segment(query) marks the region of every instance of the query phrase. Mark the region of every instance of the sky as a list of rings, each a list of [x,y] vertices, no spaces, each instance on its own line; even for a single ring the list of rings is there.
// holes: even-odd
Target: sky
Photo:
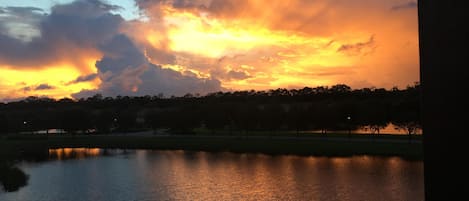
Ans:
[[[417,4],[415,0],[258,0],[122,0],[116,1],[88,0],[1,0],[0,5],[0,101],[15,100],[30,96],[61,98],[85,98],[99,93],[105,96],[137,96],[162,94],[166,96],[239,90],[264,90],[282,88],[287,89],[345,84],[355,88],[373,87],[389,89],[393,87],[404,88],[419,81]]]

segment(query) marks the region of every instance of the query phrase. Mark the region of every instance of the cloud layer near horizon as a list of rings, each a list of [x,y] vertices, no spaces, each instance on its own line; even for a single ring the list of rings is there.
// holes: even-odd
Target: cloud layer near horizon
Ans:
[[[291,1],[187,0],[135,0],[143,17],[139,20],[127,21],[112,11],[124,8],[97,0],[78,0],[68,4],[55,5],[49,14],[35,7],[0,7],[0,99],[16,98],[31,95],[44,95],[56,98],[71,96],[79,98],[101,93],[106,96],[127,95],[151,95],[162,93],[169,95],[182,95],[186,93],[203,93],[224,90],[287,88],[345,83],[355,88],[372,86],[389,88],[395,86],[403,87],[419,80],[417,19],[416,2],[397,0],[389,1],[368,0],[348,1],[320,1],[298,0]]]

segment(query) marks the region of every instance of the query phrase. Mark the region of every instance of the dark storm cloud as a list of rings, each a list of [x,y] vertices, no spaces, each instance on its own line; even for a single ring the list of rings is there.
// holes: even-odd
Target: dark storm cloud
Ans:
[[[96,66],[100,72],[113,71],[120,71],[130,66],[134,67],[138,67],[146,62],[146,58],[127,36],[122,34],[118,34],[113,37],[108,43],[102,44],[98,48],[104,53],[104,57],[101,60],[97,61]]]
[[[159,66],[153,64],[149,64],[146,66],[142,66],[139,68],[129,68],[118,74],[112,76],[102,83],[100,88],[96,90],[84,90],[78,93],[71,95],[75,98],[80,98],[89,97],[99,93],[107,96],[128,95],[133,96],[152,95],[162,93],[168,96],[174,95],[179,96],[188,93],[198,93],[203,94],[209,92],[218,91],[222,90],[220,81],[216,79],[201,79],[196,77],[183,75],[179,72],[168,69],[164,69]],[[102,74],[103,78],[107,76],[106,74]],[[136,87],[134,91],[132,87]]]
[[[209,92],[219,91],[223,89],[219,80],[210,78],[204,79],[199,78],[192,76],[187,76],[183,75],[179,72],[168,69],[163,69],[160,67],[155,65],[151,65],[148,71],[142,75],[143,82],[139,90],[145,94],[152,92],[154,92],[150,94],[156,94],[156,92],[159,92],[170,95],[183,95],[187,93],[196,93],[203,94]]]
[[[158,65],[152,64],[127,36],[122,34],[117,34],[107,43],[99,46],[99,48],[104,54],[103,58],[95,63],[98,70],[98,75],[102,82],[98,90],[85,90],[79,93],[72,95],[77,98],[85,97],[91,94],[100,93],[106,96],[127,95],[144,95],[162,93],[170,95],[182,95],[189,92],[194,93],[203,93],[221,90],[220,81],[213,79],[202,79],[192,76],[186,76],[176,71],[168,69],[163,69]]]
[[[68,4],[52,6],[50,15],[37,14],[38,9],[29,7],[8,9],[9,15],[0,17],[0,26],[5,30],[6,23],[12,23],[8,21],[11,17],[17,19],[16,24],[24,24],[29,25],[40,33],[40,36],[33,38],[30,42],[26,42],[0,31],[0,64],[6,64],[17,67],[28,66],[26,67],[46,65],[61,60],[74,60],[79,55],[85,54],[86,50],[93,49],[100,43],[107,40],[115,34],[118,30],[120,25],[123,21],[122,17],[107,12],[115,7],[113,7],[95,0],[81,0]]]

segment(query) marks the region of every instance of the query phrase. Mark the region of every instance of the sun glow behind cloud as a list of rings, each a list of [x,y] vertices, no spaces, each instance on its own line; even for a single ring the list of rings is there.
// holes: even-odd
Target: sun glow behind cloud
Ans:
[[[171,69],[181,72],[191,71],[204,76],[211,75],[210,71],[216,68],[226,72],[234,70],[244,72],[249,78],[240,80],[222,79],[222,86],[229,89],[265,89],[281,87],[291,87],[305,85],[311,86],[336,84],[336,80],[323,76],[319,76],[324,69],[331,68],[344,68],[346,73],[361,58],[341,53],[337,51],[344,44],[358,43],[369,39],[371,33],[347,33],[346,38],[341,34],[326,36],[316,36],[290,30],[274,30],[254,19],[234,19],[216,18],[205,12],[183,11],[175,9],[170,6],[162,6],[162,20],[166,28],[167,36],[167,49],[172,52],[186,54],[203,58],[213,66],[203,69],[193,66],[194,62],[179,62],[175,65],[166,64],[163,66],[172,66]],[[147,42],[155,48],[161,48],[162,41],[158,41],[155,31],[147,37]],[[249,59],[243,61],[238,59],[225,63],[218,63],[209,60],[219,60],[221,58],[245,57],[249,55]],[[182,60],[187,59],[182,56]]]

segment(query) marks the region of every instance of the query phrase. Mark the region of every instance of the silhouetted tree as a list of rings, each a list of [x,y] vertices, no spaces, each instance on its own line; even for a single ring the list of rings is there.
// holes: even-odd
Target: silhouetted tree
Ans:
[[[163,122],[162,118],[164,118],[161,114],[157,109],[153,109],[151,110],[147,110],[145,113],[145,117],[147,126],[153,129],[154,133],[156,133],[157,129],[162,128]]]
[[[224,129],[224,127],[230,123],[230,117],[226,112],[225,108],[220,104],[215,104],[213,105],[208,105],[202,109],[204,111],[203,114],[204,123],[206,127],[212,131],[212,134],[214,134],[215,130],[219,129]]]
[[[409,136],[410,139],[411,137],[411,135],[415,134],[421,129],[421,125],[419,122],[415,121],[393,121],[395,122],[391,122],[396,126],[396,129],[400,130],[404,130]]]
[[[74,108],[70,109],[67,109],[61,113],[61,128],[65,130],[67,132],[72,134],[76,134],[79,130],[80,131],[84,134],[86,130],[91,128],[90,114],[84,110],[79,108]]]
[[[204,125],[212,131],[227,129],[243,130],[246,134],[252,131],[276,131],[282,129],[295,130],[298,135],[300,131],[313,130],[320,130],[324,133],[334,130],[352,130],[359,126],[363,126],[376,133],[390,122],[410,133],[415,133],[419,125],[418,109],[420,105],[419,98],[419,83],[401,90],[396,87],[388,91],[382,88],[375,88],[351,89],[348,85],[340,84],[330,86],[306,87],[299,89],[292,89],[288,90],[283,88],[261,91],[248,90],[210,93],[204,96],[189,94],[179,97],[173,96],[166,98],[162,95],[152,96],[132,97],[128,96],[104,97],[100,94],[85,99],[75,100],[67,98],[57,100],[35,97],[29,97],[24,100],[0,104],[0,112],[8,121],[0,120],[1,132],[5,132],[6,128],[11,132],[46,130],[54,128],[63,128],[72,133],[95,128],[99,133],[106,133],[116,128],[120,131],[125,132],[148,128],[157,129],[167,129],[173,133],[187,134],[192,133],[194,128]]]
[[[7,134],[9,131],[9,124],[7,116],[2,113],[0,113],[0,135],[5,134]]]
[[[406,131],[409,137],[409,141],[411,139],[411,135],[416,133],[421,127],[420,118],[420,103],[418,93],[419,95],[419,85],[417,82],[414,86],[409,86],[400,100],[393,105],[391,117],[391,122],[395,125],[397,129]]]
[[[160,127],[164,128],[168,128],[171,133],[176,134],[188,135],[194,133],[193,130],[194,128],[199,126],[201,118],[198,117],[196,111],[190,107],[187,106],[179,108],[172,108],[161,111],[160,116],[161,114],[160,123]]]
[[[299,104],[292,104],[289,109],[289,110],[287,114],[287,124],[289,129],[294,130],[295,130],[297,135],[299,135],[300,131],[302,131],[310,129],[311,114],[309,108],[305,108],[307,107]]]
[[[338,122],[343,122],[343,120],[342,115],[340,115],[337,108],[331,103],[326,102],[323,102],[315,104],[310,108],[311,115],[312,113],[312,118],[313,128],[320,130],[321,130],[321,133],[326,134],[328,130],[336,130],[338,127]]]
[[[114,123],[117,123],[117,115],[112,110],[108,109],[103,109],[105,110],[99,110],[94,113],[92,119],[92,124],[97,131],[97,132],[102,133],[110,133],[111,131],[111,129],[114,125]]]
[[[234,112],[234,123],[245,132],[246,135],[251,131],[255,130],[257,127],[259,123],[259,109],[256,104],[249,103],[247,103],[242,105],[238,105],[238,106]]]
[[[0,160],[0,187],[1,185],[3,191],[10,192],[16,191],[21,187],[26,185],[28,180],[28,175],[27,175],[20,169],[12,165],[8,162],[6,162],[2,160]]]
[[[381,102],[375,101],[366,101],[360,106],[360,110],[358,115],[357,116],[357,120],[359,120],[360,126],[368,130],[373,134],[380,134],[380,130],[385,128],[388,124],[389,122],[388,107],[380,101]]]
[[[285,110],[283,106],[279,104],[268,104],[263,107],[260,111],[259,120],[260,127],[266,130],[271,130],[269,131],[274,132],[277,130],[281,129],[284,124],[286,120],[286,114]],[[277,91],[277,93],[281,93],[283,91]]]

